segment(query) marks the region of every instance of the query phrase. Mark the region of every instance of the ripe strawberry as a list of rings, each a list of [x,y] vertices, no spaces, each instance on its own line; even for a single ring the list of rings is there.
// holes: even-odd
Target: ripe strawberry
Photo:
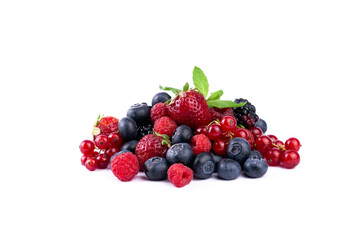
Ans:
[[[140,164],[140,168],[142,171],[145,161],[151,158],[156,156],[165,158],[168,147],[166,145],[162,145],[163,138],[155,135],[153,134],[149,134],[145,136],[144,136],[138,143],[135,150],[135,153],[138,158],[139,164]]]
[[[208,105],[204,96],[200,93],[194,90],[189,90],[180,93],[174,100],[172,100],[168,106],[168,112],[171,118],[179,125],[186,125],[190,127],[194,130],[201,126],[207,125],[211,120],[211,116]]]
[[[111,133],[114,132],[118,132],[119,129],[118,128],[119,119],[116,118],[111,116],[104,117],[100,117],[100,114],[98,118],[98,119],[94,126],[93,133],[95,139],[97,137],[95,136],[102,134],[107,136]]]

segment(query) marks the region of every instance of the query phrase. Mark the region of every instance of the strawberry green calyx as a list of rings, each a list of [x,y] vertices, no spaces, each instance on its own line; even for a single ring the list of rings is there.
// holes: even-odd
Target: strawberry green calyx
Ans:
[[[161,134],[157,132],[153,131],[153,134],[162,138],[163,139],[161,143],[163,145],[167,146],[169,148],[171,147],[171,143],[170,138],[169,136],[165,134]]]
[[[224,108],[241,107],[247,104],[245,103],[247,102],[238,103],[228,100],[220,100],[220,99],[223,94],[223,90],[219,90],[210,94],[206,101],[207,101],[208,107]],[[193,83],[195,87],[195,90],[199,92],[201,94],[206,98],[208,96],[209,88],[209,84],[206,76],[201,69],[195,66],[193,72]],[[161,90],[170,91],[174,93],[175,95],[174,99],[180,94],[189,90],[189,85],[190,84],[186,83],[183,88],[183,92],[179,89],[170,87],[165,87],[159,86]],[[171,98],[166,104],[170,103],[172,99]]]

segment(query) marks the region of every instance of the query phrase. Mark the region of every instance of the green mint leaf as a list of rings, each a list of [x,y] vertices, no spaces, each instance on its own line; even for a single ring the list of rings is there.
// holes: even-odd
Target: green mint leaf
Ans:
[[[170,91],[177,95],[182,91],[179,89],[174,88],[170,87],[163,87],[160,85],[159,87],[161,90]]]
[[[189,90],[189,84],[187,81],[183,88],[183,90],[184,92],[188,90]]]
[[[220,98],[223,94],[223,90],[219,90],[211,94],[207,100],[209,101],[212,100],[219,100]]]
[[[228,100],[208,100],[207,103],[209,107],[225,108],[236,107],[241,107],[245,105],[246,103],[247,102],[238,103],[238,104],[232,101]]]
[[[198,91],[206,98],[208,94],[209,88],[209,84],[207,79],[205,75],[201,69],[195,66],[193,72],[193,82]]]

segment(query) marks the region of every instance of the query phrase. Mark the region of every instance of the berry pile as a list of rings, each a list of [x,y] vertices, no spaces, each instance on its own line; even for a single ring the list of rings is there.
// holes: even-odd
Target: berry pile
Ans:
[[[114,175],[121,181],[129,181],[135,177],[139,171],[143,171],[149,180],[157,181],[168,179],[175,187],[182,187],[190,183],[193,178],[202,179],[209,179],[215,172],[220,179],[231,180],[238,178],[242,172],[244,176],[251,178],[260,178],[267,172],[269,166],[280,166],[284,168],[294,168],[299,164],[300,160],[299,150],[301,145],[297,138],[290,138],[283,143],[274,135],[266,135],[267,123],[257,115],[255,106],[245,99],[239,97],[233,101],[219,100],[223,94],[223,90],[218,90],[208,96],[209,85],[206,77],[200,68],[195,67],[193,73],[193,80],[195,88],[190,89],[188,82],[182,90],[170,87],[160,87],[160,89],[171,92],[176,96],[172,97],[165,92],[158,93],[153,97],[151,107],[145,103],[135,104],[130,107],[126,116],[119,120],[114,117],[99,117],[93,127],[93,140],[84,140],[80,145],[80,150],[82,154],[81,163],[89,170],[110,168]]]

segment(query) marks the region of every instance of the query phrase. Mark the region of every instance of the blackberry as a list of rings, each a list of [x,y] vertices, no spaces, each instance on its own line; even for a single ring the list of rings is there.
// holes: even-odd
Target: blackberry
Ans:
[[[241,98],[237,99],[235,99],[234,102],[239,103],[244,102],[248,102],[242,107],[237,107],[233,108],[234,116],[236,117],[237,121],[237,123],[243,125],[247,128],[250,128],[254,126],[255,124],[259,119],[258,115],[256,114],[256,110],[255,106],[245,99]]]
[[[137,128],[137,132],[138,140],[141,140],[145,135],[152,134],[153,132],[153,126],[150,120],[147,121],[143,123],[138,124]]]

